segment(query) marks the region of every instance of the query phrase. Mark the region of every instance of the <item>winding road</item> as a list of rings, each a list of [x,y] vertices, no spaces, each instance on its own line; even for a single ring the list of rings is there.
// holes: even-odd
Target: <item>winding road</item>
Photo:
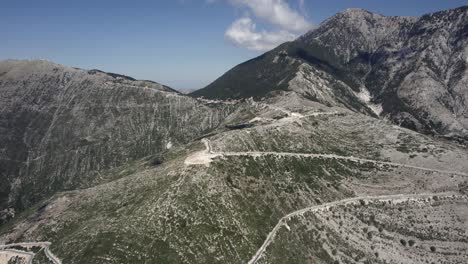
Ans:
[[[430,168],[406,164],[392,162],[380,161],[349,156],[342,156],[334,154],[320,154],[302,153],[280,152],[259,152],[255,151],[241,152],[216,152],[212,149],[210,140],[209,139],[201,139],[205,146],[205,150],[193,154],[188,157],[185,162],[186,165],[192,165],[209,164],[214,158],[218,157],[241,156],[251,156],[253,157],[268,156],[272,155],[282,157],[301,157],[314,158],[333,159],[356,162],[359,163],[371,163],[375,165],[384,165],[408,168],[431,172],[437,172],[443,174],[459,175],[468,177],[468,173]]]
[[[388,195],[368,197],[355,197],[342,200],[314,206],[309,207],[295,211],[281,218],[271,232],[270,232],[262,245],[248,263],[249,264],[255,264],[262,256],[270,244],[274,239],[277,233],[282,226],[286,224],[287,221],[296,216],[301,215],[306,212],[314,212],[322,210],[326,210],[334,206],[340,205],[357,204],[362,200],[367,201],[377,201],[400,200],[413,200],[432,197],[435,196],[441,197],[445,197],[462,196],[454,192],[446,192],[444,193],[433,193],[411,194],[406,194]]]
[[[435,172],[443,174],[458,175],[468,177],[468,173],[430,168],[392,162],[381,161],[359,158],[351,156],[343,156],[332,154],[319,154],[301,153],[279,152],[258,152],[254,151],[244,152],[217,152],[213,151],[210,140],[205,138],[201,140],[205,146],[205,150],[196,153],[186,158],[185,165],[192,165],[203,164],[209,166],[209,164],[215,157],[244,156],[248,156],[257,157],[271,155],[283,157],[305,157],[314,158],[333,159],[357,162],[360,163],[371,163],[377,165],[385,165],[408,168],[431,172]],[[300,215],[306,212],[312,212],[327,209],[333,206],[354,203],[364,200],[368,201],[387,200],[420,199],[435,196],[461,196],[454,192],[446,192],[444,193],[404,194],[363,197],[355,197],[320,205],[308,207],[288,214],[280,219],[278,223],[269,234],[262,245],[248,263],[253,264],[257,262],[262,256],[269,244],[273,241],[276,234],[281,227],[291,218],[295,216]]]
[[[50,251],[49,246],[53,243],[49,242],[25,242],[23,243],[17,243],[2,245],[0,245],[0,251],[12,251],[12,250],[8,248],[15,247],[22,247],[24,248],[39,247],[43,248],[46,256],[47,256],[49,260],[55,264],[62,264],[61,260],[57,257]],[[31,255],[31,257],[29,263],[32,263],[32,261],[34,257],[34,253],[22,251],[17,252],[21,252],[23,254],[27,253],[25,254]]]

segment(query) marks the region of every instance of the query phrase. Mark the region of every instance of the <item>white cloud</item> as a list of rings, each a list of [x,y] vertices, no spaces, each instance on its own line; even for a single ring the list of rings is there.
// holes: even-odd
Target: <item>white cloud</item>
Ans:
[[[274,31],[276,32],[258,31],[256,29],[256,25],[249,17],[245,17],[237,20],[229,27],[225,34],[226,38],[234,44],[238,46],[246,48],[250,50],[259,51],[265,51],[270,50],[283,43],[289,41],[296,39],[296,35],[284,30]]]
[[[294,40],[298,34],[302,34],[311,29],[313,25],[300,13],[305,14],[305,0],[298,0],[298,7],[300,11],[293,10],[286,0],[204,0],[208,3],[212,3],[222,1],[228,2],[238,7],[246,9],[249,13],[244,13],[244,17],[234,21],[225,33],[225,38],[237,46],[246,48],[250,50],[259,51],[266,51],[272,49],[285,42]],[[257,30],[256,25],[252,18],[260,19],[273,27],[273,31]]]
[[[258,17],[285,30],[298,32],[302,32],[306,31],[312,27],[311,23],[306,20],[303,16],[296,11],[292,9],[285,0],[228,0],[232,3],[238,5],[247,7]],[[303,6],[303,1],[300,1],[301,6]]]

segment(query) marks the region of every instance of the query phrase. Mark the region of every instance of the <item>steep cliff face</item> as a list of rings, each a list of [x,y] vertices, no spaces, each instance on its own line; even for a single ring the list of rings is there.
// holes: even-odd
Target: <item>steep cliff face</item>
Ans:
[[[196,91],[192,95],[213,98],[243,98],[253,96],[258,98],[274,95],[277,90],[287,90],[294,91],[307,98],[328,105],[343,106],[359,112],[386,117],[401,125],[424,133],[437,134],[453,137],[467,137],[467,96],[468,6],[426,15],[420,17],[388,17],[371,13],[361,9],[348,9],[328,19],[316,28],[295,41],[283,45],[255,59],[239,65],[202,90]]]
[[[5,61],[0,63],[0,174],[1,179],[0,208],[12,207],[22,209],[44,197],[60,190],[65,190],[87,185],[98,180],[100,176],[99,172],[151,154],[162,153],[171,147],[186,143],[198,136],[218,126],[233,106],[225,104],[212,104],[208,106],[202,102],[180,94],[165,86],[147,81],[137,81],[124,76],[109,74],[94,70],[90,71],[70,68],[44,61]]]

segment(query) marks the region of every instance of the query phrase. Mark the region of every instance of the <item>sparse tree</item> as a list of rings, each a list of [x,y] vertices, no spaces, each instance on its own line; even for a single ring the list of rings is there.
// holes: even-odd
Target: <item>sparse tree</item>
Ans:
[[[400,243],[404,246],[408,245],[407,244],[406,240],[402,239],[400,239]]]

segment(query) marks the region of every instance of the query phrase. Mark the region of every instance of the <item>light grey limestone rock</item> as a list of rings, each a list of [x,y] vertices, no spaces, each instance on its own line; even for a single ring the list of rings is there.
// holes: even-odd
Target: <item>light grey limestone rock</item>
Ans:
[[[208,104],[184,95],[157,83],[146,81],[134,81],[128,77],[109,74],[95,70],[88,71],[80,69],[71,68],[45,61],[8,61],[0,62],[0,138],[1,208],[11,207],[22,209],[55,192],[85,186],[100,176],[99,172],[152,154],[165,152],[167,147],[183,144],[217,127],[233,107],[225,104]]]

